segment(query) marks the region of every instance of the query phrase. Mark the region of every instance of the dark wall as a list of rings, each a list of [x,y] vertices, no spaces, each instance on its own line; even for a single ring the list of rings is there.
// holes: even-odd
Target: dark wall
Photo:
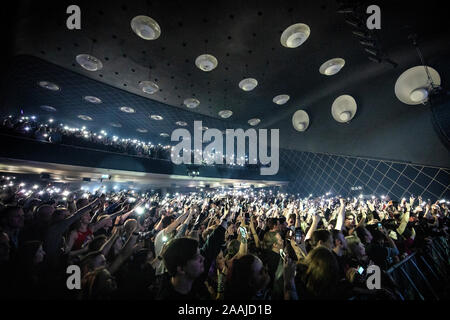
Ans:
[[[310,194],[321,196],[328,192],[345,197],[354,196],[359,194],[380,196],[387,195],[392,199],[408,198],[412,194],[417,197],[421,195],[424,200],[429,199],[433,201],[444,198],[450,200],[450,169],[409,164],[397,162],[332,155],[286,150],[282,150],[280,163],[287,171],[292,173],[289,186],[289,191],[306,197]],[[356,187],[361,187],[361,190],[351,190]]]

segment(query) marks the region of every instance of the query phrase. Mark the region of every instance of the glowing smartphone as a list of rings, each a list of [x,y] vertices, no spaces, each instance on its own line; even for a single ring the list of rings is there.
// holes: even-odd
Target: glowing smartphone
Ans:
[[[239,227],[239,230],[241,234],[241,237],[245,239],[247,238],[247,232],[245,228],[243,227]]]
[[[357,271],[359,271],[357,272],[361,275],[364,271],[364,268],[361,266],[360,266]]]
[[[283,260],[285,260],[286,256],[286,254],[283,249],[280,249],[280,255]]]

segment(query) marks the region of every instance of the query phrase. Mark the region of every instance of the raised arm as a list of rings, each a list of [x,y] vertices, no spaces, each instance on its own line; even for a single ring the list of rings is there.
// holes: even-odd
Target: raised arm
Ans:
[[[340,206],[337,218],[335,229],[338,230],[342,230],[342,227],[344,223],[345,217],[345,200],[342,198],[340,198]]]
[[[255,246],[258,248],[260,248],[260,241],[256,231],[254,223],[256,218],[255,217],[254,215],[253,215],[250,220],[250,225],[249,223],[250,231],[252,234],[253,238],[255,242]]]
[[[109,268],[110,273],[113,274],[117,271],[118,271],[123,262],[124,262],[130,257],[133,252],[133,249],[136,243],[138,236],[138,234],[134,232],[136,230],[137,224],[137,222],[134,229],[131,233],[125,245],[120,251],[118,255]]]
[[[313,221],[309,230],[308,231],[307,236],[306,234],[305,240],[311,239],[312,235],[317,228],[318,222],[319,224],[320,219],[319,215],[315,214],[314,213]]]

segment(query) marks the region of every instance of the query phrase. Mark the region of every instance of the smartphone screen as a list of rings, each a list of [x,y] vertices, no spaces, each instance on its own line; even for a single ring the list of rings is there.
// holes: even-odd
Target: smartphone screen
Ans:
[[[285,259],[286,255],[286,254],[283,249],[280,249],[280,255],[283,260]]]
[[[247,232],[245,228],[243,227],[239,227],[239,230],[241,234],[241,237],[245,239],[247,238]]]
[[[300,228],[296,228],[295,233],[295,239],[297,243],[300,243],[302,235],[301,233],[301,229]]]
[[[364,271],[364,269],[361,265],[358,269],[358,273],[361,275]]]

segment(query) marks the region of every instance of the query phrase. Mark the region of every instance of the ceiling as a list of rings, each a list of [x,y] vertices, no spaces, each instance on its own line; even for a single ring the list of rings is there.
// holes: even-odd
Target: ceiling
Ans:
[[[394,95],[395,81],[404,70],[421,63],[408,37],[413,31],[419,35],[419,44],[427,63],[439,72],[444,86],[448,77],[450,48],[445,13],[438,1],[429,1],[419,7],[392,1],[378,1],[381,11],[381,30],[376,31],[381,48],[397,66],[384,62],[378,64],[368,59],[368,54],[351,31],[355,29],[344,21],[349,15],[337,13],[338,1],[246,1],[78,1],[81,11],[81,30],[67,30],[66,25],[66,9],[70,2],[46,3],[19,0],[14,28],[14,55],[18,55],[4,89],[3,113],[14,112],[19,107],[43,117],[50,115],[38,107],[44,104],[54,105],[58,110],[53,116],[72,125],[87,125],[76,116],[87,113],[94,119],[88,126],[104,129],[111,122],[121,122],[122,128],[108,128],[121,135],[136,136],[138,127],[148,129],[148,135],[157,137],[161,132],[174,130],[176,121],[186,121],[191,127],[193,120],[203,120],[208,127],[249,127],[246,122],[252,118],[261,118],[259,128],[279,128],[281,147],[297,150],[392,159],[439,166],[450,166],[450,155],[434,132],[430,119],[431,113],[428,107],[412,107],[401,103]],[[330,109],[334,99],[343,94],[351,94],[358,103],[358,113],[350,124],[340,124],[332,119]],[[158,40],[146,41],[134,34],[130,26],[131,19],[138,15],[148,15],[157,21],[162,31]],[[282,31],[290,25],[299,22],[307,24],[312,33],[303,45],[294,49],[284,48],[279,41]],[[103,69],[93,72],[83,70],[74,59],[80,53],[92,54],[103,62]],[[293,130],[291,117],[297,109],[307,110],[311,120],[309,130],[301,133]],[[319,74],[319,68],[327,59],[345,58],[345,67],[333,77]],[[194,65],[196,57],[205,53],[213,54],[218,60],[218,67],[210,72],[203,72]],[[152,80],[161,89],[151,96],[140,91],[139,84],[143,80]],[[238,87],[239,81],[247,77],[257,78],[259,84],[253,91],[245,92]],[[52,81],[61,86],[61,92],[47,92],[35,85],[39,80]],[[279,106],[272,102],[273,96],[287,93],[291,98],[286,104]],[[200,104],[196,109],[187,109],[183,104],[184,98],[199,98]],[[104,102],[100,105],[88,104],[81,99],[85,95],[99,96]],[[225,109],[233,110],[233,115],[224,121],[217,113]],[[130,106],[138,112],[130,115],[119,111],[119,106]],[[157,113],[165,118],[161,121],[151,120],[148,115]],[[362,10],[372,3],[360,1]]]

